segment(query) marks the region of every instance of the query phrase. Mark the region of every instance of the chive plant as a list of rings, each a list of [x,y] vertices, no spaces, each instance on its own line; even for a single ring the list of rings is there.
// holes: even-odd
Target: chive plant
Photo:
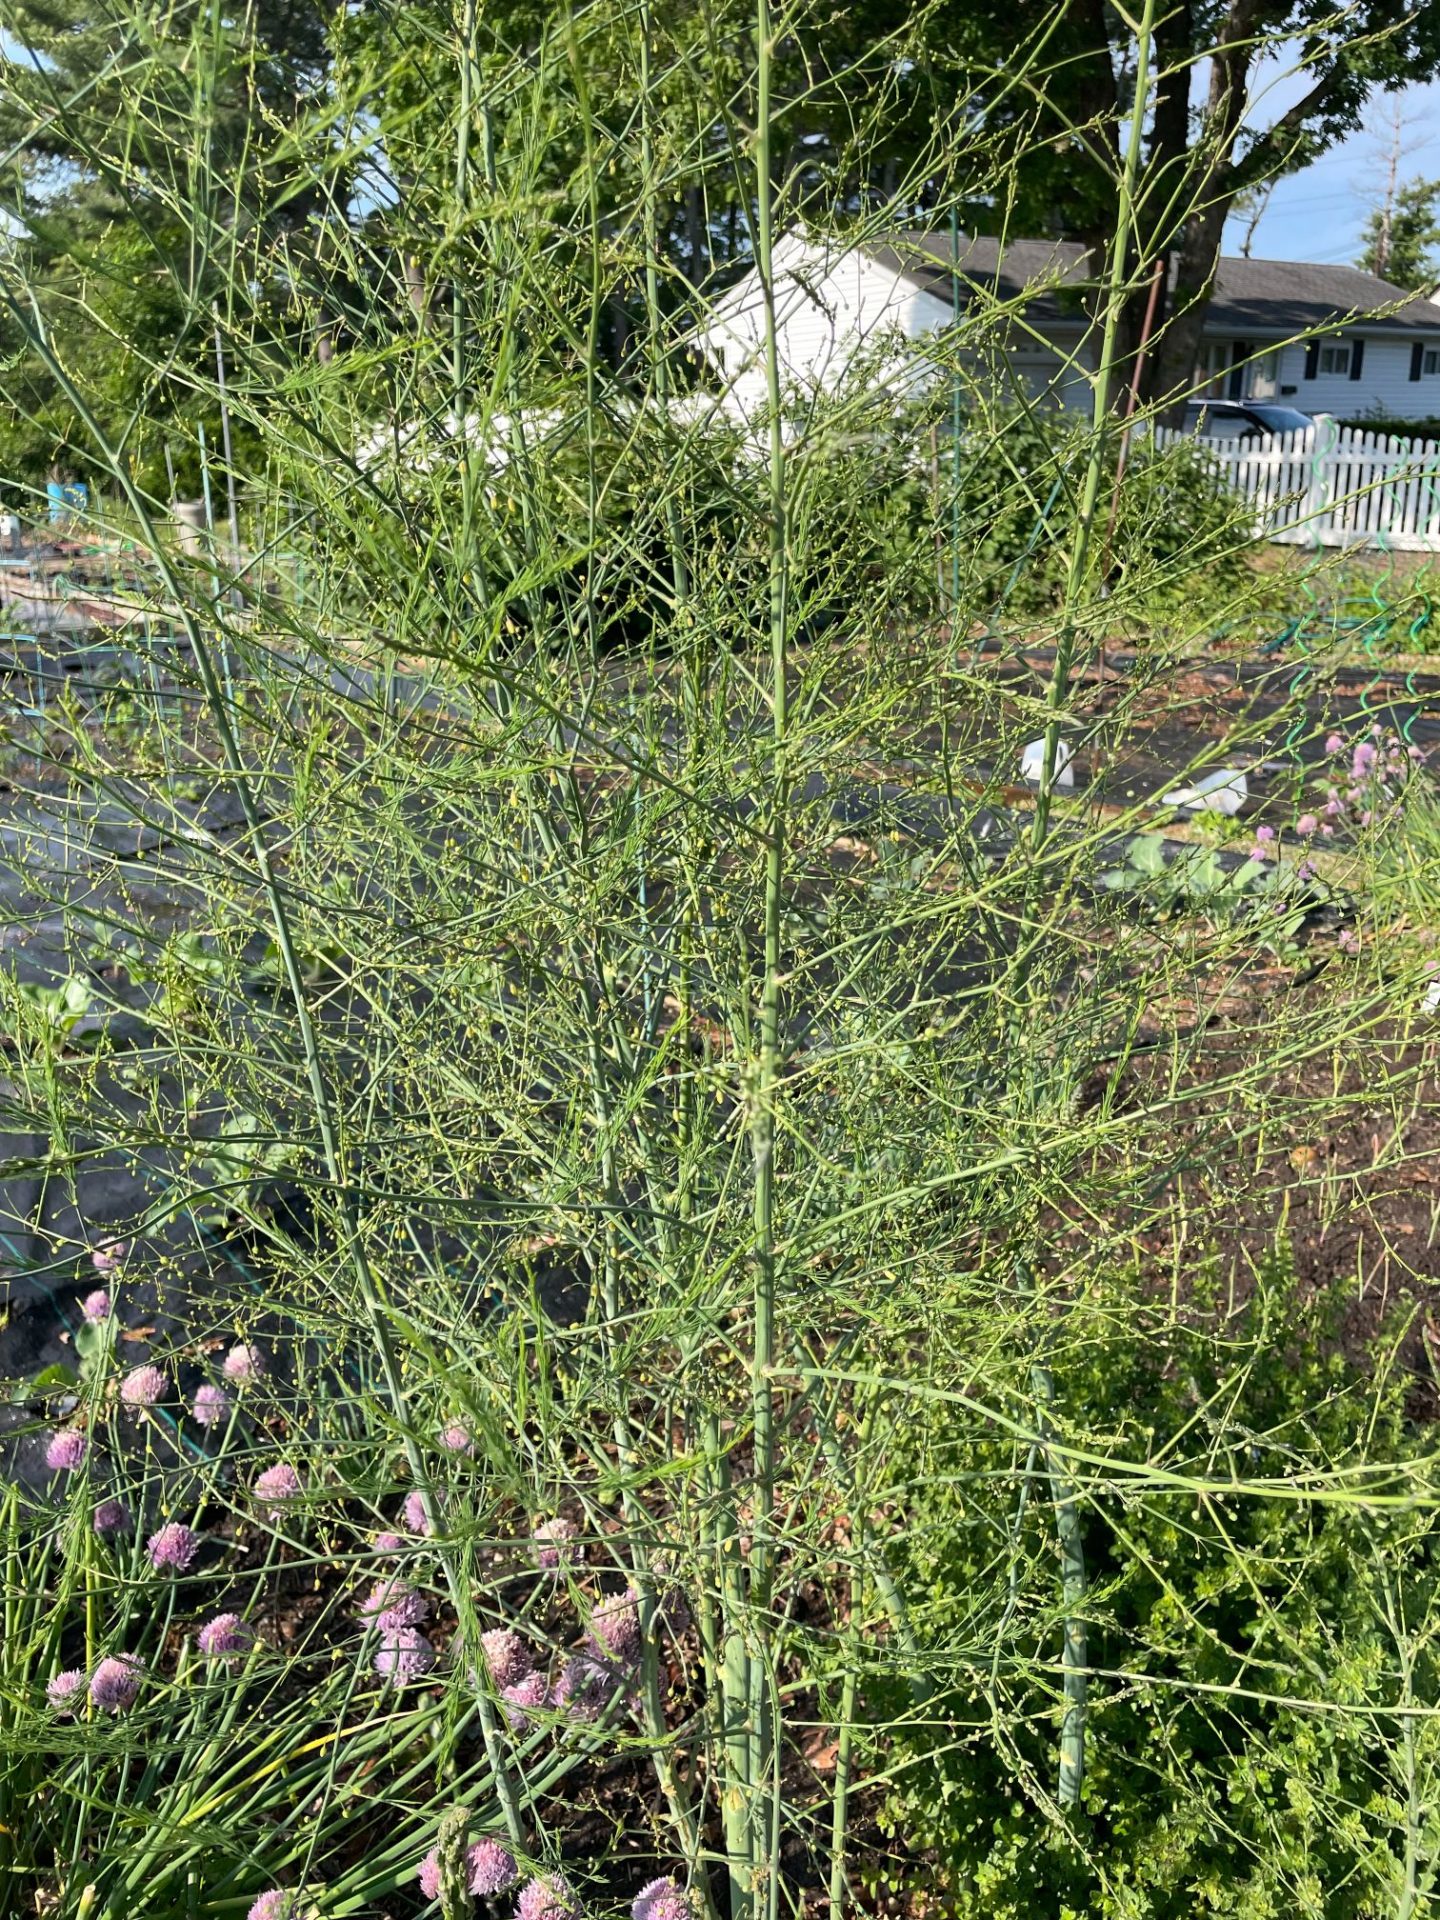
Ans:
[[[1012,97],[1046,83],[1050,22],[1002,74],[935,68],[954,105],[900,162],[886,136],[926,49],[926,15],[828,64],[809,0],[670,10],[598,3],[503,28],[475,5],[348,11],[330,21],[327,78],[238,158],[217,136],[255,46],[215,22],[120,20],[111,115],[50,96],[46,119],[205,345],[150,367],[188,395],[161,467],[211,477],[219,443],[237,530],[188,551],[128,418],[60,350],[20,246],[0,263],[9,321],[66,405],[96,496],[88,537],[128,540],[133,726],[75,700],[13,736],[8,779],[80,837],[87,886],[57,892],[37,850],[13,876],[50,907],[98,1018],[83,1045],[55,1002],[4,975],[7,1118],[52,1186],[74,1205],[26,1284],[77,1300],[97,1164],[129,1174],[107,1314],[71,1332],[61,1370],[30,1381],[4,1502],[3,1809],[23,1896],[64,1914],[406,1913],[512,1895],[523,1920],[555,1909],[756,1920],[861,1907],[893,1750],[942,1755],[977,1700],[1037,1843],[1104,1855],[1087,1708],[1135,1676],[1099,1656],[1107,1593],[1087,1576],[1086,1529],[1183,1491],[1201,1515],[1288,1502],[1431,1515],[1425,1462],[1331,1461],[1294,1437],[1289,1474],[1256,1473],[1223,1405],[1134,1445],[1066,1389],[1117,1306],[1106,1277],[1134,1267],[1179,1322],[1198,1308],[1188,1266],[1281,1230],[1298,1155],[1361,1108],[1390,1115],[1392,1160],[1431,1059],[1408,952],[1384,973],[1331,949],[1300,963],[1315,907],[1394,898],[1403,806],[1427,775],[1388,746],[1386,801],[1312,861],[1293,837],[1311,776],[1297,757],[1272,841],[1155,840],[1173,784],[1313,725],[1312,684],[1267,686],[1185,765],[1151,765],[1102,801],[1059,785],[1062,742],[1092,771],[1137,754],[1210,628],[1254,610],[1246,517],[1184,453],[1117,455],[1125,304],[1150,273],[1132,246],[1148,116],[1166,77],[1151,0],[1136,21],[1111,247],[1089,293],[1089,412],[1065,435],[991,380],[1027,323],[1025,302],[969,297],[912,382],[887,340],[817,387],[789,362],[792,233],[841,253],[921,223],[941,234],[1015,187]],[[1418,1912],[1428,1860],[1415,1700],[1426,1626],[1394,1616],[1404,1697],[1375,1677],[1363,1711],[1395,1733],[1403,1819],[1376,1828],[1366,1881]],[[960,1633],[897,1570],[925,1559],[957,1487],[984,1524]],[[940,1426],[946,1485],[904,1478],[905,1439]],[[1044,766],[1033,794],[1017,783],[1020,749],[1039,733]],[[1294,1698],[1323,1716],[1332,1680],[1307,1668]],[[42,1464],[58,1433],[84,1435],[73,1466]],[[116,847],[115,817],[142,828],[144,865]],[[1046,1498],[1052,1553],[1025,1545]]]

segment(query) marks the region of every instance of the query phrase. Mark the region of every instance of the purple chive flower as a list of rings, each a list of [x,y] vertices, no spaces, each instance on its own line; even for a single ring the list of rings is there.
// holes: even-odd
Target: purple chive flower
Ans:
[[[434,1530],[427,1516],[425,1495],[418,1488],[406,1496],[402,1510],[404,1522],[410,1532],[430,1537]]]
[[[528,1880],[517,1897],[516,1920],[581,1920],[583,1910],[567,1879],[561,1873],[541,1873]]]
[[[281,1462],[262,1471],[253,1484],[253,1493],[257,1503],[263,1507],[278,1508],[298,1498],[303,1492],[303,1484],[295,1468],[287,1462]]]
[[[82,1313],[87,1320],[94,1322],[102,1322],[109,1318],[112,1311],[112,1300],[110,1294],[102,1288],[93,1291],[86,1296],[81,1305]]]
[[[1303,860],[1298,865],[1296,871],[1296,878],[1302,882],[1307,882],[1316,877],[1316,869],[1310,860]]]
[[[434,1668],[436,1657],[433,1645],[424,1633],[412,1626],[396,1626],[383,1629],[379,1648],[374,1657],[375,1671],[385,1680],[398,1687],[422,1678]]]
[[[219,1386],[207,1383],[197,1388],[192,1404],[192,1417],[202,1426],[213,1427],[219,1424],[226,1418],[232,1403],[229,1395]]]
[[[1355,931],[1349,928],[1343,928],[1338,937],[1338,945],[1341,950],[1347,953],[1358,953],[1360,949],[1360,940]]]
[[[237,1384],[249,1384],[262,1377],[266,1370],[264,1358],[260,1349],[252,1344],[239,1343],[230,1350],[222,1364],[222,1371],[226,1379]]]
[[[626,1662],[634,1661],[640,1653],[641,1634],[637,1595],[632,1586],[623,1593],[605,1600],[591,1613],[588,1630],[590,1638],[601,1651]]]
[[[583,1557],[583,1549],[575,1544],[578,1529],[573,1522],[562,1516],[545,1519],[535,1527],[533,1538],[535,1544],[537,1565],[544,1571],[557,1572],[562,1565],[562,1556],[566,1564],[577,1564]]]
[[[1306,813],[1299,817],[1295,824],[1295,831],[1298,836],[1307,838],[1313,836],[1318,829],[1319,823],[1317,816],[1312,813]]]
[[[102,1243],[92,1250],[90,1258],[95,1271],[101,1274],[108,1274],[115,1271],[120,1267],[130,1250],[129,1243],[122,1240],[114,1240]],[[92,1317],[103,1317],[101,1314]]]
[[[692,1920],[693,1912],[689,1896],[672,1877],[662,1877],[649,1882],[635,1897],[632,1904],[633,1920]]]
[[[281,1889],[271,1889],[258,1896],[248,1911],[247,1920],[298,1920],[296,1905],[297,1896],[293,1891]]]
[[[496,1688],[502,1690],[526,1678],[534,1669],[534,1662],[529,1648],[519,1635],[506,1628],[495,1628],[481,1634],[481,1645],[489,1674]]]
[[[504,1890],[514,1883],[519,1874],[513,1857],[499,1842],[484,1839],[466,1848],[466,1882],[469,1893],[478,1897],[489,1897]],[[421,1862],[417,1875],[423,1895],[430,1900],[438,1898],[440,1889],[440,1866],[438,1849],[431,1849]]]
[[[120,1386],[120,1397],[123,1403],[133,1408],[146,1408],[156,1405],[165,1397],[169,1384],[165,1373],[157,1366],[146,1364],[134,1369],[126,1375]]]
[[[499,1842],[489,1838],[478,1841],[466,1850],[467,1882],[470,1892],[477,1897],[488,1898],[512,1886],[518,1876],[518,1871],[512,1854]]]
[[[1370,741],[1360,741],[1354,748],[1351,759],[1350,776],[1353,781],[1358,783],[1370,775],[1377,759],[1377,749]]]
[[[77,1696],[83,1697],[86,1686],[86,1674],[81,1670],[73,1669],[60,1672],[48,1683],[46,1690],[48,1703],[56,1714],[63,1717],[73,1716],[79,1704]]]
[[[93,1527],[96,1534],[104,1539],[130,1533],[133,1523],[128,1510],[119,1499],[109,1498],[97,1504],[93,1517]]]
[[[384,1554],[393,1553],[405,1550],[406,1543],[402,1536],[391,1531],[382,1530],[374,1535],[370,1545],[373,1552]]]
[[[360,1605],[359,1612],[363,1618],[376,1621],[382,1628],[415,1627],[424,1621],[429,1611],[429,1602],[403,1579],[390,1578],[376,1582]]]
[[[532,1672],[520,1680],[501,1689],[501,1698],[506,1719],[511,1730],[517,1737],[523,1735],[529,1727],[531,1713],[546,1706],[548,1702],[548,1687],[544,1674]]]
[[[70,1472],[78,1468],[84,1461],[88,1448],[88,1442],[85,1434],[74,1428],[62,1428],[53,1433],[48,1442],[44,1456],[47,1467],[53,1472]]]
[[[224,1658],[245,1654],[253,1644],[255,1636],[251,1628],[235,1613],[223,1613],[206,1623],[199,1629],[196,1638],[199,1651],[208,1658]]]
[[[475,1442],[469,1430],[463,1423],[453,1422],[441,1430],[437,1437],[437,1443],[444,1451],[457,1455],[473,1455],[475,1448]]]
[[[137,1696],[144,1671],[143,1663],[132,1655],[105,1658],[97,1665],[90,1679],[89,1692],[92,1703],[100,1709],[118,1713],[132,1706]]]
[[[1324,750],[1329,755],[1335,755],[1343,751],[1345,746],[1344,738],[1338,732],[1332,732],[1327,737],[1324,744]]]
[[[199,1548],[199,1539],[192,1529],[183,1523],[173,1522],[164,1525],[147,1540],[147,1554],[155,1570],[184,1571],[189,1567]]]
[[[1277,839],[1276,831],[1273,827],[1262,824],[1255,828],[1255,838],[1257,842],[1268,844],[1273,842]]]
[[[624,1672],[613,1662],[595,1653],[581,1652],[568,1660],[554,1691],[554,1705],[573,1721],[582,1723],[595,1721],[625,1684]]]

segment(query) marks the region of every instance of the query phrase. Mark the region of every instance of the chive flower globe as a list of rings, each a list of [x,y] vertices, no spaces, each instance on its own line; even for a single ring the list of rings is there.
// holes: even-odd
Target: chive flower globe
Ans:
[[[222,1371],[226,1379],[237,1384],[248,1384],[263,1377],[266,1370],[264,1358],[260,1349],[252,1344],[239,1343],[230,1350],[222,1364]]]
[[[457,1455],[472,1455],[475,1450],[475,1443],[469,1430],[462,1422],[452,1422],[442,1429],[437,1436],[438,1445],[446,1452]]]
[[[534,1661],[529,1649],[519,1635],[507,1628],[496,1628],[481,1634],[481,1644],[487,1667],[494,1685],[501,1690],[514,1685],[525,1678],[533,1671]]]
[[[544,1675],[537,1671],[500,1690],[506,1720],[513,1734],[520,1737],[529,1729],[531,1712],[546,1706],[548,1699],[548,1685]]]
[[[229,1395],[219,1386],[207,1382],[196,1390],[192,1404],[192,1415],[199,1424],[206,1427],[212,1427],[222,1423],[229,1411],[232,1403]]]
[[[536,1550],[537,1565],[544,1571],[558,1572],[562,1564],[577,1564],[583,1557],[583,1548],[575,1544],[578,1530],[573,1522],[562,1516],[542,1520],[535,1528],[533,1537]]]
[[[426,1536],[430,1536],[434,1532],[427,1516],[425,1497],[421,1490],[415,1489],[406,1496],[402,1509],[404,1522],[410,1532]]]
[[[392,1531],[382,1530],[374,1535],[371,1542],[371,1550],[376,1553],[385,1554],[395,1553],[403,1550],[406,1544],[402,1536]]]
[[[50,1708],[59,1716],[73,1716],[79,1704],[78,1696],[83,1697],[86,1686],[86,1676],[83,1670],[73,1669],[60,1672],[47,1685],[46,1692]]]
[[[636,1895],[632,1904],[633,1920],[693,1920],[693,1910],[687,1892],[672,1877],[660,1877],[650,1882]]]
[[[248,1910],[247,1920],[299,1920],[296,1895],[292,1890],[272,1889],[260,1894]]]
[[[209,1658],[229,1658],[243,1654],[254,1644],[254,1633],[240,1617],[233,1613],[224,1613],[204,1624],[197,1633],[197,1645],[201,1653]]]
[[[590,1638],[602,1652],[628,1662],[634,1661],[640,1654],[641,1634],[637,1595],[632,1587],[623,1592],[604,1601],[591,1614],[589,1628]]]
[[[581,1920],[583,1910],[568,1881],[562,1873],[538,1873],[521,1888],[516,1905],[516,1920]]]
[[[111,1296],[104,1288],[93,1290],[82,1302],[82,1313],[87,1320],[93,1322],[102,1322],[110,1317],[112,1310]]]
[[[88,1446],[86,1435],[74,1428],[58,1429],[52,1434],[45,1450],[45,1463],[52,1472],[68,1472],[76,1470],[84,1461]]]
[[[123,1240],[113,1240],[102,1243],[91,1251],[91,1263],[96,1272],[106,1274],[116,1270],[120,1267],[130,1251],[129,1243]]]
[[[256,1499],[262,1506],[279,1507],[297,1498],[303,1493],[303,1484],[295,1468],[287,1462],[280,1462],[262,1471],[253,1484],[253,1492]]]
[[[93,1526],[95,1533],[102,1538],[112,1538],[131,1532],[133,1524],[129,1511],[119,1499],[109,1498],[98,1503],[94,1511]]]
[[[473,1896],[487,1898],[503,1891],[514,1883],[519,1874],[513,1857],[505,1847],[493,1840],[484,1839],[466,1848],[466,1887]],[[438,1849],[430,1849],[421,1862],[417,1875],[423,1895],[430,1900],[438,1898],[440,1890],[440,1866]]]
[[[573,1721],[583,1723],[595,1721],[624,1685],[623,1676],[613,1663],[594,1654],[581,1652],[567,1662],[554,1691],[554,1704]]]
[[[199,1548],[199,1539],[189,1526],[175,1521],[164,1525],[147,1540],[147,1554],[155,1570],[183,1572],[190,1566]]]
[[[436,1659],[434,1647],[425,1634],[413,1626],[394,1626],[383,1629],[379,1648],[374,1657],[375,1671],[387,1682],[398,1687],[426,1676],[433,1669]]]
[[[483,1839],[466,1849],[467,1883],[472,1894],[482,1898],[488,1898],[510,1887],[519,1876],[513,1855],[500,1843],[492,1839]]]
[[[97,1665],[90,1679],[89,1692],[92,1703],[99,1709],[116,1713],[126,1710],[135,1704],[144,1670],[143,1664],[132,1655],[105,1658]]]
[[[156,1405],[164,1398],[168,1388],[168,1379],[162,1369],[150,1364],[145,1364],[134,1369],[126,1375],[120,1386],[120,1398],[125,1405],[134,1408],[147,1408]]]
[[[402,1579],[392,1577],[375,1583],[360,1605],[359,1611],[363,1618],[376,1621],[382,1628],[419,1626],[430,1612],[428,1600]]]

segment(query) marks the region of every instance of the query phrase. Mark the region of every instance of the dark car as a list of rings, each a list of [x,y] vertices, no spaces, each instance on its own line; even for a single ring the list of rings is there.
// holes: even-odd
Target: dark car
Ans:
[[[1187,403],[1185,429],[1213,439],[1253,438],[1309,430],[1316,424],[1311,417],[1291,407],[1264,401],[1240,400],[1204,400]]]

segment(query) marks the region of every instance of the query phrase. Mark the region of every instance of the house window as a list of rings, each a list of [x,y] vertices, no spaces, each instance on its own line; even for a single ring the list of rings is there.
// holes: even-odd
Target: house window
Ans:
[[[1423,351],[1421,367],[1422,373],[1426,375],[1440,374],[1440,348],[1428,348]]]
[[[1272,400],[1278,395],[1280,380],[1280,351],[1274,350],[1259,355],[1251,363],[1248,369],[1246,397],[1258,400]]]
[[[1321,375],[1328,375],[1336,377],[1348,377],[1351,365],[1351,343],[1339,343],[1322,346],[1319,355],[1319,371]]]
[[[1231,362],[1232,344],[1227,341],[1210,341],[1203,344],[1195,375],[1195,398],[1223,398]]]

